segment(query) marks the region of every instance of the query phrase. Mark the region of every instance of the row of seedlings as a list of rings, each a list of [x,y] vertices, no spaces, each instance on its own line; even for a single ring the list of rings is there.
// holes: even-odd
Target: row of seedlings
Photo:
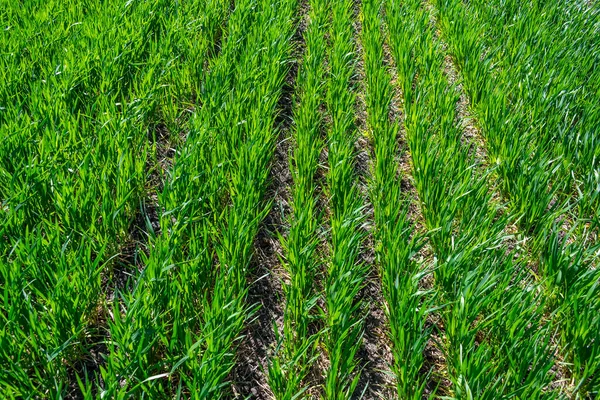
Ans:
[[[474,1],[470,3],[468,10],[470,18],[487,28],[481,32],[488,54],[503,71],[506,86],[526,103],[530,129],[535,129],[537,141],[549,144],[554,158],[558,160],[558,171],[552,178],[552,184],[558,186],[561,199],[575,203],[571,210],[572,218],[582,218],[589,221],[597,229],[598,225],[599,177],[598,173],[600,152],[596,133],[600,127],[599,122],[600,105],[597,100],[600,87],[600,73],[597,66],[600,62],[600,8],[582,2],[551,1],[524,3],[515,1],[501,2]]]
[[[325,373],[324,397],[328,399],[343,399],[352,397],[358,384],[360,373],[356,356],[361,344],[363,320],[360,301],[356,298],[364,284],[367,268],[359,258],[365,233],[364,226],[364,208],[355,171],[355,164],[357,132],[355,121],[356,94],[353,81],[356,73],[356,66],[353,22],[354,14],[354,2],[349,0],[331,2],[331,23],[329,31],[330,46],[328,56],[329,73],[327,79],[326,109],[330,121],[327,134],[328,168],[327,175],[327,195],[329,199],[330,253],[325,281],[325,332],[324,345],[329,364]]]
[[[309,388],[309,384],[306,380],[317,355],[318,335],[313,331],[315,320],[318,316],[316,310],[319,296],[314,284],[319,274],[320,258],[317,251],[320,241],[319,233],[322,216],[318,206],[318,191],[316,177],[319,166],[319,158],[324,146],[322,135],[323,123],[322,106],[324,102],[324,85],[326,45],[325,37],[329,7],[327,2],[311,1],[308,15],[309,25],[304,35],[305,51],[298,75],[298,92],[295,105],[293,134],[294,148],[290,163],[293,182],[291,198],[291,214],[288,218],[289,232],[286,238],[282,238],[285,259],[284,265],[289,276],[289,283],[284,286],[286,303],[284,312],[283,333],[277,353],[269,367],[269,383],[275,398],[281,400],[290,400],[304,395]]]
[[[95,369],[102,361],[96,353],[103,328],[103,280],[110,279],[111,269],[121,250],[118,243],[126,241],[140,200],[145,197],[148,128],[157,116],[157,107],[164,92],[161,85],[169,72],[172,43],[166,33],[177,23],[175,11],[168,2],[134,3],[109,2],[103,5],[85,7],[81,4],[48,2],[41,7],[12,2],[2,10],[3,25],[10,27],[3,43],[3,73],[1,124],[2,129],[0,195],[3,200],[1,273],[3,329],[0,334],[3,364],[0,380],[7,396],[52,395],[62,396],[80,391],[91,395],[94,384],[86,378],[88,368]]]
[[[485,58],[486,48],[479,40],[481,28],[472,24],[467,8],[458,2],[450,1],[439,1],[436,5],[440,11],[442,32],[447,38],[452,53],[463,75],[465,86],[473,102],[474,113],[478,117],[491,159],[496,161],[498,173],[511,210],[521,217],[520,225],[527,232],[532,232],[532,249],[539,261],[539,278],[546,289],[547,309],[553,323],[559,329],[561,354],[570,373],[573,396],[589,396],[600,391],[599,369],[600,365],[600,347],[596,345],[597,333],[600,329],[600,297],[599,272],[594,263],[600,253],[597,244],[585,242],[584,236],[576,233],[585,229],[585,217],[574,221],[575,227],[567,231],[561,224],[563,216],[569,206],[564,206],[555,200],[559,186],[551,182],[555,170],[549,166],[553,155],[551,145],[538,142],[534,139],[541,129],[530,129],[531,123],[527,96],[516,98],[510,94],[513,87],[520,84],[509,75],[510,68],[493,67],[487,62],[473,62]],[[523,91],[534,90],[530,84]],[[533,109],[544,107],[533,105]],[[528,97],[535,99],[535,94]]]
[[[399,126],[389,118],[393,95],[391,76],[384,63],[383,8],[383,2],[379,0],[363,0],[362,5],[362,32],[361,37],[363,46],[366,83],[367,133],[373,143],[374,163],[372,170],[371,197],[374,209],[377,264],[381,278],[393,358],[391,368],[394,375],[398,399],[423,399],[429,375],[425,369],[425,348],[431,332],[426,326],[426,320],[431,304],[431,298],[418,285],[425,273],[420,270],[420,265],[413,258],[423,244],[413,230],[408,215],[411,200],[402,190],[399,160],[403,151],[399,146]]]
[[[398,70],[398,75],[404,98],[405,123],[412,160],[415,185],[422,203],[421,207],[437,262],[434,275],[443,319],[444,340],[440,345],[445,354],[447,373],[451,386],[447,390],[453,398],[537,398],[546,394],[552,381],[550,370],[553,364],[548,329],[542,322],[543,298],[527,272],[525,260],[509,250],[505,230],[511,216],[503,212],[504,206],[495,202],[487,184],[490,172],[481,168],[470,148],[461,139],[462,133],[457,124],[456,108],[458,93],[448,82],[444,70],[444,61],[440,46],[429,23],[431,17],[420,0],[400,2],[389,0],[386,9],[390,45]]]
[[[229,19],[226,38],[220,56],[210,65],[199,100],[203,106],[192,118],[192,127],[183,150],[176,157],[172,173],[161,197],[164,208],[161,219],[162,235],[156,239],[134,292],[125,299],[126,312],[111,323],[111,333],[118,338],[111,349],[115,362],[107,376],[111,377],[111,390],[120,397],[143,393],[159,396],[163,393],[183,393],[194,398],[221,398],[229,392],[227,378],[235,362],[235,350],[241,331],[252,311],[246,303],[248,270],[255,236],[269,206],[262,198],[265,188],[277,133],[275,127],[276,108],[286,72],[294,21],[295,1],[283,0],[273,3],[262,0],[250,0],[237,3]]]

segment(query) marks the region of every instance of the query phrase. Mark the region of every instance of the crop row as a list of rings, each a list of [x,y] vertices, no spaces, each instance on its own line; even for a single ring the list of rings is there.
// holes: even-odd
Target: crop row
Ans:
[[[355,125],[356,95],[355,75],[356,67],[353,20],[354,16],[354,5],[352,1],[334,2],[311,2],[310,23],[305,35],[306,49],[299,76],[299,92],[295,116],[296,128],[294,137],[295,145],[291,166],[294,180],[289,234],[284,241],[286,264],[291,279],[286,288],[286,301],[281,354],[273,360],[270,369],[271,386],[276,398],[294,398],[301,395],[314,383],[305,381],[312,363],[318,355],[316,349],[323,349],[328,365],[324,373],[323,396],[329,399],[349,398],[356,390],[360,375],[356,355],[361,346],[363,331],[362,306],[358,295],[364,284],[367,268],[360,258],[365,235],[363,198],[355,168],[358,133]],[[326,210],[318,210],[317,177],[320,154],[325,148],[327,152],[326,182],[322,192],[327,197]],[[322,240],[327,244],[326,256],[317,256],[316,251]],[[313,332],[321,323],[315,323],[317,318],[322,318],[323,328],[318,332]],[[315,283],[316,279],[323,279],[323,293]],[[324,308],[317,313],[320,297],[323,301]],[[321,237],[322,226],[328,226],[325,237]],[[326,131],[325,142],[321,136],[321,130]],[[324,122],[323,111],[329,122]]]
[[[250,0],[237,3],[229,19],[228,34],[220,55],[211,65],[199,97],[203,107],[193,116],[185,146],[175,159],[172,173],[160,199],[164,209],[161,220],[163,234],[155,238],[143,270],[132,293],[124,296],[124,313],[115,308],[111,331],[112,340],[108,386],[118,398],[142,392],[152,396],[160,396],[173,390],[197,398],[219,398],[225,395],[227,378],[235,362],[235,351],[243,326],[252,313],[246,302],[248,272],[254,239],[269,206],[263,199],[277,134],[275,125],[276,109],[286,73],[296,4],[292,1],[271,2]]]
[[[354,17],[354,2],[349,0],[331,2],[332,19],[329,34],[331,43],[328,54],[329,75],[327,80],[326,109],[331,120],[327,135],[328,164],[327,179],[327,195],[329,200],[330,246],[330,258],[327,264],[327,275],[325,279],[325,325],[327,332],[324,341],[329,364],[326,372],[324,394],[327,399],[341,399],[350,397],[356,388],[360,374],[357,368],[356,354],[360,347],[362,336],[362,321],[360,303],[356,297],[364,284],[366,265],[359,259],[365,232],[362,226],[364,219],[363,198],[359,190],[355,167],[357,131],[355,124],[356,89],[353,81],[356,73],[356,63],[353,21]]]
[[[165,101],[167,88],[176,69],[193,68],[184,57],[176,62],[173,58],[195,47],[200,63],[212,49],[207,36],[198,38],[189,32],[199,31],[190,13],[197,12],[201,2],[179,7],[168,2],[110,2],[97,6],[51,1],[42,4],[3,2],[1,16],[5,29],[2,44],[2,72],[0,91],[0,125],[1,135],[0,196],[2,200],[1,245],[2,330],[0,334],[2,365],[0,380],[6,397],[63,395],[76,389],[77,380],[81,390],[90,394],[93,386],[86,378],[88,367],[95,370],[100,359],[91,360],[103,335],[104,305],[106,282],[112,280],[113,269],[122,250],[118,243],[127,242],[133,220],[146,193],[147,164],[155,147],[149,144],[148,135],[153,125],[164,121],[162,115],[176,115],[179,102]]]
[[[393,358],[392,371],[395,377],[398,397],[404,399],[422,399],[430,374],[424,370],[424,352],[431,330],[426,327],[426,318],[430,310],[432,297],[419,288],[420,280],[425,274],[413,257],[424,243],[416,233],[407,214],[411,200],[402,188],[399,161],[405,149],[399,146],[399,123],[390,119],[393,95],[390,72],[386,68],[384,56],[383,2],[378,0],[365,0],[362,4],[362,41],[365,65],[367,126],[368,135],[373,144],[374,159],[371,174],[371,197],[374,209],[377,264],[381,278]]]
[[[441,347],[444,353],[451,387],[447,389],[454,398],[536,398],[544,395],[552,381],[549,371],[553,363],[548,327],[543,324],[543,299],[538,288],[527,272],[526,260],[510,250],[506,230],[512,216],[503,212],[503,206],[494,201],[487,183],[490,172],[478,163],[469,145],[462,140],[462,132],[457,123],[456,106],[459,95],[444,73],[443,51],[430,23],[430,16],[421,1],[388,1],[386,12],[390,35],[390,45],[398,70],[398,77],[404,98],[405,124],[412,162],[415,185],[421,201],[421,208],[437,262],[434,275],[443,326]]]
[[[310,385],[306,379],[317,356],[320,335],[314,331],[318,314],[318,300],[320,295],[314,282],[320,277],[322,259],[317,250],[321,240],[319,234],[323,217],[318,207],[318,190],[316,181],[320,155],[324,148],[322,107],[324,103],[326,42],[325,37],[330,8],[327,2],[317,0],[310,2],[310,10],[308,14],[309,25],[304,35],[305,49],[297,79],[293,136],[294,146],[290,164],[293,181],[291,200],[291,214],[288,218],[289,232],[282,242],[284,249],[284,265],[290,278],[289,284],[285,286],[285,304],[283,333],[280,346],[269,367],[269,384],[275,398],[289,400],[304,396]]]
[[[558,172],[549,179],[561,197],[573,204],[571,212],[574,218],[579,217],[589,221],[597,228],[598,221],[599,179],[598,173],[600,152],[597,135],[600,107],[594,99],[599,89],[600,75],[596,67],[600,61],[600,45],[598,41],[599,9],[590,5],[571,1],[534,2],[527,4],[514,1],[503,2],[501,8],[497,2],[477,2],[471,2],[468,12],[470,18],[486,30],[479,30],[483,38],[482,44],[488,49],[487,57],[502,70],[504,85],[514,93],[510,101],[516,103],[521,102],[526,109],[529,126],[524,126],[525,130],[534,130],[534,144],[551,153]]]
[[[570,199],[564,205],[560,200],[561,183],[554,182],[554,172],[560,172],[560,176],[565,176],[563,165],[553,166],[557,150],[569,159],[569,150],[564,146],[565,140],[571,142],[579,157],[594,159],[594,149],[585,144],[576,129],[591,129],[584,123],[580,126],[569,127],[568,132],[540,120],[545,118],[558,124],[569,117],[569,107],[557,110],[556,99],[568,94],[562,93],[545,100],[540,93],[541,88],[534,84],[528,85],[520,91],[513,90],[523,84],[518,73],[513,78],[513,67],[504,64],[491,68],[490,62],[472,62],[485,57],[486,48],[478,40],[481,30],[471,19],[465,6],[453,1],[438,1],[437,5],[440,11],[442,31],[448,39],[451,51],[463,75],[466,88],[472,99],[474,112],[480,122],[491,161],[496,163],[500,181],[512,212],[520,218],[520,225],[525,232],[531,234],[533,255],[538,261],[539,280],[544,287],[548,313],[554,326],[560,331],[560,349],[570,372],[575,395],[584,396],[599,392],[598,373],[600,366],[600,351],[595,344],[600,326],[600,318],[598,312],[600,294],[599,273],[593,264],[598,255],[598,244],[586,241],[586,232],[589,215],[575,213],[571,220],[572,228],[564,228],[561,224],[565,214],[571,208]],[[586,204],[578,210],[593,210],[594,197],[593,186],[580,190]],[[525,29],[516,34],[513,40],[530,41],[537,37],[538,31]],[[543,57],[532,55],[523,62],[532,63],[536,69],[543,69]],[[514,69],[528,69],[517,59],[513,59]],[[597,171],[586,171],[592,181]],[[562,139],[551,138],[556,134],[565,134]],[[551,118],[545,112],[559,114]],[[565,81],[560,84],[571,85],[572,82]],[[581,176],[581,168],[574,177]]]

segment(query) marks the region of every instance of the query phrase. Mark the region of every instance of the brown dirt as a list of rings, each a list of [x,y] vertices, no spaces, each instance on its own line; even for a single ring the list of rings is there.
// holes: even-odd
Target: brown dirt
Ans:
[[[370,274],[367,278],[366,286],[362,291],[360,295],[366,307],[366,316],[364,324],[364,333],[362,346],[358,353],[361,366],[361,376],[357,388],[356,395],[364,393],[363,399],[391,399],[396,397],[394,382],[390,367],[393,362],[387,317],[384,311],[384,301],[382,297],[382,289],[380,283],[380,277],[376,270],[372,269]]]
[[[258,309],[254,319],[249,323],[243,333],[243,338],[237,350],[237,360],[230,377],[235,398],[269,399],[273,397],[267,381],[267,369],[272,350],[276,342],[276,338],[273,323],[280,329],[283,323],[283,317],[284,297],[281,283],[278,278],[282,273],[278,258],[282,252],[276,233],[282,226],[275,213],[271,213],[267,217],[255,243],[255,253],[252,277],[254,281],[250,286],[247,300],[249,304],[258,305]]]

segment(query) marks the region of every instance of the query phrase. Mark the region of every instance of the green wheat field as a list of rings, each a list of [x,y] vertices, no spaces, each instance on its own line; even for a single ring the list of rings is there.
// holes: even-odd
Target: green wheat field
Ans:
[[[397,399],[402,400],[599,399],[600,393],[600,2],[585,0],[0,0],[0,399]]]

